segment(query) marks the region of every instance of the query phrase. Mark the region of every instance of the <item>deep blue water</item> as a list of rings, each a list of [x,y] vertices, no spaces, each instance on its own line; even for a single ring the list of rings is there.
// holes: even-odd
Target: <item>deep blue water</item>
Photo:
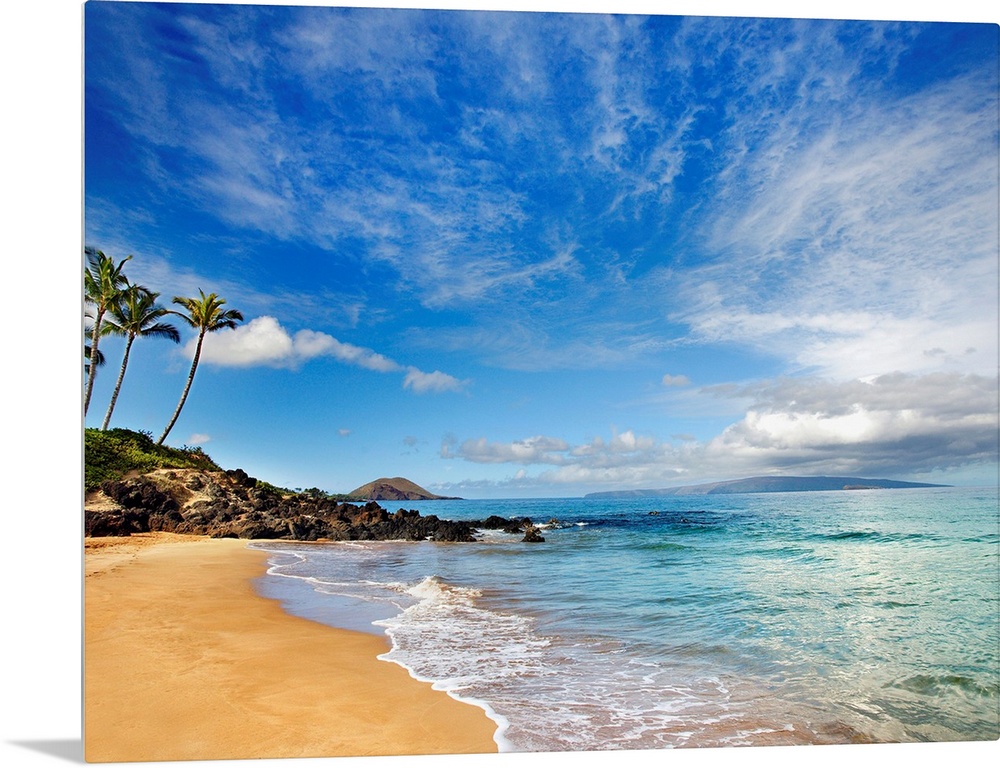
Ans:
[[[544,544],[521,543],[520,537],[491,532],[474,544],[395,542],[257,545],[273,551],[271,572],[259,584],[263,594],[281,599],[288,611],[339,626],[389,634],[394,649],[385,656],[454,695],[485,706],[497,722],[500,747],[515,751],[888,741],[994,740],[1000,737],[1000,528],[997,488],[747,494],[616,500],[580,499],[450,501],[406,503],[446,519],[527,516],[546,526]]]

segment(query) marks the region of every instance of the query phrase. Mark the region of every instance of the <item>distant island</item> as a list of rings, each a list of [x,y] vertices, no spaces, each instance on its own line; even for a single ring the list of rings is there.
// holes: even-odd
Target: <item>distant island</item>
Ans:
[[[350,492],[347,496],[353,499],[366,500],[405,500],[409,501],[458,499],[460,497],[450,497],[436,495],[405,478],[396,477],[392,478],[380,478],[361,486]]]
[[[941,487],[950,487],[945,485],[853,477],[821,476],[794,477],[790,476],[760,476],[748,478],[659,489],[622,490],[588,493],[584,498],[616,498],[724,494],[848,490],[893,489]]]

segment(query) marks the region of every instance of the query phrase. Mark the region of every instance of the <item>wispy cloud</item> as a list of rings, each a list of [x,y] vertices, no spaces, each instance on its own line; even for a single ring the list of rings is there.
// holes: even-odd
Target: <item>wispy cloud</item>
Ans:
[[[682,285],[689,307],[678,314],[702,340],[727,339],[780,351],[798,366],[841,377],[865,376],[896,369],[917,372],[932,369],[924,350],[942,349],[953,368],[984,373],[995,371],[998,195],[995,126],[995,89],[987,82],[967,77],[887,104],[861,96],[816,127],[785,117],[771,126],[754,154],[733,158],[717,194],[719,208],[709,216],[706,233],[716,260],[685,273]]]
[[[685,387],[690,385],[691,383],[687,376],[680,374],[665,374],[662,378],[661,382],[664,387]]]
[[[470,383],[466,380],[461,380],[440,371],[435,371],[428,373],[409,367],[403,383],[404,388],[410,389],[418,394],[433,392],[458,392],[464,390]]]
[[[239,20],[242,10],[232,6],[216,14],[180,14],[170,21],[191,38],[190,55],[213,76],[199,81],[189,72],[170,82],[161,74],[152,78],[153,111],[168,121],[159,127],[147,125],[138,82],[113,81],[131,130],[146,141],[152,157],[177,148],[200,170],[181,182],[164,173],[163,179],[233,225],[330,248],[361,247],[360,259],[388,265],[397,273],[397,287],[433,308],[513,299],[516,310],[541,287],[550,290],[580,274],[579,264],[537,223],[580,215],[567,205],[598,191],[597,207],[619,207],[622,193],[601,191],[631,177],[629,194],[644,194],[649,183],[645,160],[637,167],[631,140],[651,130],[663,138],[647,163],[672,165],[651,175],[667,184],[678,173],[677,122],[645,106],[642,76],[624,74],[623,64],[648,68],[634,20],[494,15],[499,24],[482,25],[483,14],[435,15],[442,32],[428,31],[426,14],[399,12],[332,13],[325,9],[305,9],[286,24],[275,23],[269,53]],[[524,98],[524,82],[542,91],[580,87],[583,110],[568,122],[563,113],[538,109],[539,101]],[[275,91],[273,63],[280,57],[289,97],[328,106],[325,128],[304,129],[293,103],[281,103]],[[610,166],[584,164],[594,135],[619,133],[624,125],[634,134]],[[134,51],[119,51],[117,71],[140,75],[165,54],[141,42]],[[553,41],[563,53],[580,54],[581,72],[559,72],[560,55],[539,55]],[[352,106],[345,112],[343,95],[350,82]],[[441,125],[439,110],[446,106],[453,121]],[[512,176],[512,157],[520,170]]]
[[[535,436],[526,439],[505,443],[488,442],[485,438],[469,439],[458,445],[450,438],[442,442],[441,455],[444,459],[459,458],[476,463],[514,463],[526,465],[547,464],[561,464],[565,463],[567,453],[572,447],[562,439],[540,436]]]
[[[303,360],[321,356],[330,356],[344,363],[383,373],[402,371],[402,366],[394,361],[370,349],[342,342],[325,333],[308,330],[299,330],[294,337],[294,346],[295,356]]]

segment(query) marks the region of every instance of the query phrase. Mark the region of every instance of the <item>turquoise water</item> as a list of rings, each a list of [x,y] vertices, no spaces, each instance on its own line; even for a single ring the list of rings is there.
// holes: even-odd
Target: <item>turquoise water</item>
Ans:
[[[617,500],[579,499],[420,502],[420,512],[450,519],[527,516],[546,526],[542,544],[524,544],[519,537],[491,532],[474,544],[393,542],[257,545],[271,550],[271,570],[259,586],[264,594],[281,599],[288,611],[335,625],[388,634],[394,649],[384,657],[454,695],[483,706],[498,723],[497,741],[505,751],[538,751],[889,741],[995,740],[1000,736],[1000,528],[996,488],[748,494]]]

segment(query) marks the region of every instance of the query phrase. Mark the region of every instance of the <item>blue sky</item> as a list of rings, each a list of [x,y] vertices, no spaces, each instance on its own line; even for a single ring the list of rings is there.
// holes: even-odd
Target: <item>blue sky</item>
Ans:
[[[439,493],[469,497],[568,496],[615,488],[652,488],[761,474],[839,474],[973,484],[997,483],[998,351],[998,37],[996,24],[868,21],[92,2],[84,6],[84,240],[117,259],[133,254],[125,273],[163,296],[217,292],[246,317],[238,329],[209,335],[190,397],[167,442],[201,446],[219,462],[283,486],[345,492],[376,477],[401,475]],[[183,342],[137,341],[111,425],[161,433],[183,388],[194,340],[182,326]],[[109,339],[86,424],[101,425],[123,346]]]

